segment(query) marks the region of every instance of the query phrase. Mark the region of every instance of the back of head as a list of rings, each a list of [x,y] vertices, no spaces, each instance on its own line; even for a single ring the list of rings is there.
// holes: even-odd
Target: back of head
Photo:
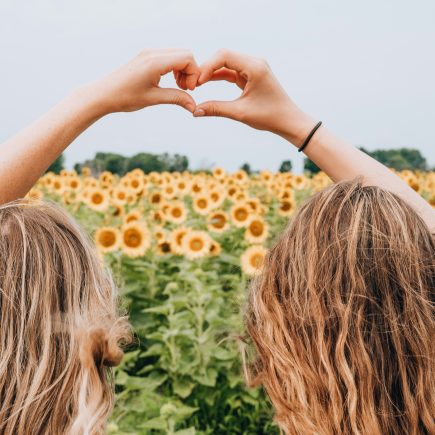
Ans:
[[[116,290],[91,244],[74,223],[63,211],[51,205],[18,202],[0,206],[0,433],[13,435],[74,433],[93,434],[103,431],[106,418],[111,409],[113,395],[108,367],[118,364],[123,355],[117,344],[129,336],[128,323],[118,315]]]
[[[275,407],[277,422],[286,433],[321,434],[361,434],[365,435],[435,433],[433,420],[435,396],[433,369],[433,291],[435,287],[435,244],[428,228],[412,208],[396,196],[377,187],[363,186],[361,179],[336,184],[315,195],[304,204],[270,252],[262,274],[251,287],[246,319],[247,330],[255,346],[257,356],[250,369],[253,382],[263,384]]]

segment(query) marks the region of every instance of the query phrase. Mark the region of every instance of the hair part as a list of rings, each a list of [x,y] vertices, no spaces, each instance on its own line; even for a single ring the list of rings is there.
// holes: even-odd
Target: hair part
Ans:
[[[262,384],[274,405],[277,423],[285,433],[314,435],[347,434],[373,435],[390,434],[434,434],[435,430],[433,417],[435,413],[434,356],[434,333],[435,243],[429,229],[413,209],[397,196],[378,187],[364,186],[361,179],[336,184],[316,194],[304,204],[269,253],[262,275],[250,287],[245,319],[247,334],[254,346],[255,357],[247,369],[248,381],[254,385]]]
[[[59,208],[52,205],[22,201],[0,206],[0,314],[1,318],[0,341],[0,433],[7,435],[50,434],[95,434],[103,432],[113,401],[113,387],[110,367],[117,365],[123,356],[119,345],[130,341],[130,330],[127,320],[119,314],[117,291],[110,274],[106,270],[91,243],[74,222]]]

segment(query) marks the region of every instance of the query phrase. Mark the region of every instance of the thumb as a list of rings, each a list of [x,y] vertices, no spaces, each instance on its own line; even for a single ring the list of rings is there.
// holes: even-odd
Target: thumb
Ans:
[[[169,88],[159,88],[154,91],[155,95],[153,97],[154,105],[161,104],[173,104],[178,105],[193,113],[195,109],[196,105],[194,100],[188,93],[181,90]]]
[[[210,116],[224,117],[236,120],[238,119],[236,101],[207,101],[197,106],[193,114],[195,117]]]

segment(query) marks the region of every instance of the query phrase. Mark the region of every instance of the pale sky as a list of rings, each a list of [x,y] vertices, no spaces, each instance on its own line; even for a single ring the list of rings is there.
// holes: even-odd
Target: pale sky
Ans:
[[[364,1],[334,0],[102,0],[0,0],[0,141],[5,140],[38,117],[74,88],[107,73],[146,47],[179,47],[191,49],[200,64],[222,46],[266,58],[287,91],[302,108],[337,133],[355,144],[369,148],[417,147],[422,151],[431,165],[435,164],[435,0],[368,0]],[[221,165],[232,171],[248,161],[254,169],[277,169],[281,161],[290,159],[297,170],[301,168],[302,156],[281,138],[225,119],[196,119],[178,107],[160,106],[129,114],[114,114],[100,121],[76,140],[66,153],[67,165],[90,158],[98,151],[111,151],[129,155],[142,151],[158,153],[167,152],[188,155],[192,167]],[[212,83],[191,94],[198,102],[213,98],[235,98],[239,92],[228,83]],[[172,84],[170,78],[162,84]]]

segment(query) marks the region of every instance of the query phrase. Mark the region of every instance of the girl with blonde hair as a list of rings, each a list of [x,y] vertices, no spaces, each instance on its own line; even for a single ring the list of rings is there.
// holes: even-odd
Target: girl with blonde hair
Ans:
[[[224,116],[260,129],[272,131],[294,144],[337,183],[312,197],[303,205],[269,253],[263,272],[250,288],[245,317],[247,333],[255,353],[245,364],[249,383],[263,385],[274,406],[278,425],[287,434],[434,434],[433,317],[433,293],[435,282],[435,214],[430,205],[390,170],[334,135],[299,109],[281,87],[265,61],[223,50],[199,68],[190,52],[171,50],[145,51],[124,67],[101,80],[78,90],[32,126],[0,146],[0,268],[0,434],[95,434],[103,432],[113,399],[109,368],[120,362],[122,355],[119,345],[129,340],[128,324],[118,311],[116,290],[85,236],[63,212],[52,206],[10,201],[23,197],[48,166],[81,132],[107,113],[136,110],[153,104],[170,103],[181,105],[198,116]],[[242,90],[241,97],[232,102],[210,101],[197,105],[185,91],[215,79],[236,83]],[[160,76],[173,70],[179,89],[159,89]]]

